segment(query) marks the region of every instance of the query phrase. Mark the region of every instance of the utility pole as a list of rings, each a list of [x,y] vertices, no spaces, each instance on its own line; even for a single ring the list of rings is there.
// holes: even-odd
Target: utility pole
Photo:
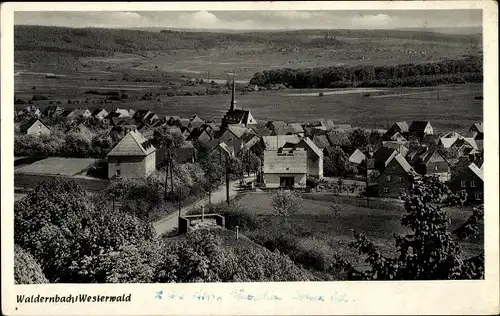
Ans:
[[[168,184],[168,180],[169,164],[168,155],[167,158],[167,162],[166,166],[165,175],[164,192],[164,200],[167,200]]]
[[[179,186],[178,189],[178,215],[180,221],[181,213],[181,186]]]
[[[168,153],[169,156],[170,172],[171,190],[172,204],[175,208],[174,194],[173,177],[173,163],[171,153],[169,148]]]
[[[230,169],[229,158],[229,154],[227,154],[226,157],[226,201],[228,205],[230,204],[229,189],[229,175]]]

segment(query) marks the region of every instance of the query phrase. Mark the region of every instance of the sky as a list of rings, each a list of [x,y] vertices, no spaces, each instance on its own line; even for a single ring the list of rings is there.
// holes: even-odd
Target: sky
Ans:
[[[481,26],[482,22],[481,10],[403,10],[381,11],[335,11],[331,10],[313,11],[281,11],[127,11],[61,11],[57,12],[51,11],[16,11],[14,24],[43,25],[73,27],[135,28],[146,27],[217,29],[250,30],[267,29],[379,29],[457,27]]]

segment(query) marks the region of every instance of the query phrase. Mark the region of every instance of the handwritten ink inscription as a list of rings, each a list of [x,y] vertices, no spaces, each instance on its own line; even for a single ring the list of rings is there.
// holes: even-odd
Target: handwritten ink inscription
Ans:
[[[226,300],[249,301],[280,301],[289,299],[288,297],[269,292],[267,291],[263,293],[251,293],[243,289],[233,289],[227,297],[204,291],[199,291],[191,295],[183,294],[175,292],[165,292],[162,290],[156,292],[155,297],[157,299],[181,301],[187,300],[202,301],[221,301]],[[327,295],[296,292],[294,296],[290,297],[294,301],[325,302],[343,303],[354,302],[347,298],[347,294],[335,292]]]

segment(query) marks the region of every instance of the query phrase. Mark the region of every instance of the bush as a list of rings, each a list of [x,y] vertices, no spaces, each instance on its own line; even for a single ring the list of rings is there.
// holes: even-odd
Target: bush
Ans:
[[[108,164],[106,160],[99,160],[90,166],[90,167],[87,171],[87,175],[93,177],[104,179],[108,179]]]
[[[42,271],[42,268],[32,255],[27,252],[17,245],[15,245],[14,252],[14,278],[16,284],[40,284],[49,283],[49,282]]]
[[[319,92],[318,96],[319,94],[319,97],[323,97],[324,95],[324,93],[323,92]]]
[[[48,100],[48,97],[44,95],[33,95],[32,100],[33,101]]]

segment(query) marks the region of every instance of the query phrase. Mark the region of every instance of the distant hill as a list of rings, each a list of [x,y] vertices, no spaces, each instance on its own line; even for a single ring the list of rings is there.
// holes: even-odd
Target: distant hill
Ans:
[[[407,28],[399,29],[397,30],[406,31],[420,31],[424,30],[430,32],[446,34],[469,35],[476,35],[481,36],[482,34],[482,26],[466,26],[462,27],[445,27],[427,28],[423,29],[419,28]]]

